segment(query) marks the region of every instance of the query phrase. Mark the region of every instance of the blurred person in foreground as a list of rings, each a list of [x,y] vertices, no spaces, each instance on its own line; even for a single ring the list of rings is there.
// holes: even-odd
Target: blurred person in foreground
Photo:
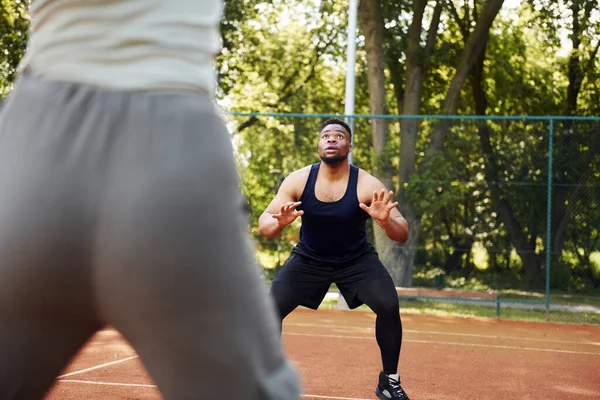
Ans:
[[[301,389],[295,369],[287,362],[279,341],[275,312],[263,285],[250,248],[229,135],[213,104],[215,77],[212,62],[220,47],[218,26],[222,13],[221,0],[125,1],[34,0],[31,5],[32,24],[27,53],[20,66],[20,79],[1,109],[0,122],[0,399],[42,399],[67,363],[93,334],[109,324],[119,330],[134,348],[165,399],[298,399]]]

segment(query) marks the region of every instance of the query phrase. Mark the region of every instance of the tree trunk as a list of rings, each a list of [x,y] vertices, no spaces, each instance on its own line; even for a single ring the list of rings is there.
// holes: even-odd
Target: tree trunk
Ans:
[[[499,178],[498,168],[493,161],[494,155],[493,147],[491,143],[489,126],[485,122],[481,122],[478,132],[481,146],[485,162],[485,177],[490,190],[492,203],[498,214],[498,217],[508,231],[511,242],[522,261],[524,274],[529,281],[533,282],[539,278],[541,271],[541,260],[535,253],[535,240],[529,240],[521,225],[512,211],[512,207],[507,200],[498,184]],[[480,71],[483,67],[483,58],[480,65],[475,69],[473,80],[474,97],[476,100],[476,111],[478,115],[485,115],[485,93],[481,85],[481,73]]]
[[[485,176],[490,190],[492,203],[500,219],[508,231],[511,242],[522,262],[524,274],[529,281],[534,282],[541,276],[541,259],[535,253],[535,241],[528,239],[521,225],[515,216],[510,205],[498,184],[499,178],[498,167],[493,163],[494,152],[490,136],[491,128],[483,121],[478,130],[480,142],[485,162]],[[477,115],[486,115],[487,109],[487,102],[486,93],[483,87],[483,80],[485,52],[489,36],[486,32],[480,44],[482,47],[470,72],[473,95],[475,102],[475,111]]]
[[[420,231],[420,220],[414,208],[407,199],[405,186],[414,170],[416,162],[416,147],[418,131],[418,119],[402,119],[400,123],[401,129],[401,138],[399,176],[399,186],[397,190],[397,197],[400,211],[406,219],[410,228],[409,240],[405,243],[401,244],[387,240],[382,255],[383,262],[388,267],[397,286],[407,287],[412,285],[412,267],[416,254]],[[434,11],[431,22],[426,45],[424,51],[419,43],[422,30],[422,23],[427,0],[415,0],[413,7],[413,18],[408,36],[407,56],[405,82],[407,87],[401,91],[395,79],[395,96],[403,95],[397,99],[400,114],[411,115],[420,114],[422,91],[430,57],[434,48],[442,10],[442,2],[437,2]],[[397,59],[389,61],[397,64]],[[399,68],[390,67],[391,71]]]
[[[493,161],[494,156],[490,138],[490,128],[483,122],[478,129],[480,142],[484,156],[485,162],[485,177],[490,190],[492,203],[498,214],[498,217],[508,231],[511,242],[520,258],[522,262],[524,275],[529,282],[534,283],[539,280],[541,272],[541,260],[539,256],[535,254],[535,240],[527,238],[523,228],[512,211],[512,207],[503,195],[502,190],[497,183],[499,180],[498,168]]]
[[[571,35],[572,48],[568,64],[568,74],[569,84],[567,90],[567,97],[565,115],[577,115],[578,108],[577,104],[582,83],[587,74],[593,69],[593,61],[597,55],[600,43],[592,50],[587,65],[582,66],[581,44],[582,26],[582,19],[588,22],[592,11],[591,7],[584,8],[584,16],[580,15],[580,4],[575,1],[571,4],[572,18],[572,27],[573,31]],[[561,254],[566,240],[567,227],[571,219],[571,208],[581,192],[581,186],[575,189],[568,187],[555,187],[553,196],[552,229],[551,233],[552,237],[552,252]],[[592,137],[592,142],[588,148],[588,154],[586,158],[585,169],[577,170],[572,180],[581,181],[582,177],[589,172],[590,166],[600,147],[598,133]],[[558,135],[555,141],[555,148],[563,152],[570,139],[568,133],[573,127],[573,121],[565,121],[563,135]]]
[[[386,102],[385,79],[383,55],[383,34],[384,26],[380,0],[361,0],[359,6],[359,23],[365,37],[365,47],[367,55],[367,72],[370,110],[370,114],[387,114],[388,110]],[[372,167],[373,175],[380,179],[389,191],[393,189],[391,164],[389,159],[386,155],[389,135],[388,130],[388,120],[373,118],[371,122],[373,141],[373,160]],[[379,253],[383,253],[389,241],[386,234],[378,225],[374,223],[375,246]]]
[[[403,244],[389,240],[386,247],[380,255],[383,263],[388,269],[396,286],[403,287],[408,287],[412,286],[412,267],[415,258],[421,226],[420,220],[413,215],[405,216],[407,219],[414,222],[410,225],[410,234],[408,240]],[[390,268],[390,264],[395,267]]]
[[[478,57],[485,48],[490,29],[493,22],[500,10],[504,0],[488,0],[485,4],[476,24],[474,31],[469,35],[462,55],[444,101],[441,114],[446,115],[455,115],[458,108],[458,101],[460,97],[460,93],[469,74]],[[445,137],[450,127],[449,120],[440,120],[432,134],[430,145],[426,153],[426,158],[422,164],[427,165],[427,160],[436,152],[441,150],[444,142]]]
[[[552,244],[551,252],[561,254],[563,250],[567,237],[567,230],[572,214],[572,208],[579,197],[584,191],[582,185],[575,188],[567,187],[558,187],[553,189],[553,205],[551,230],[552,240]],[[585,158],[585,162],[581,164],[585,167],[576,171],[576,175],[573,179],[581,183],[589,172],[594,161],[600,151],[600,124],[598,130],[592,135]]]
[[[567,94],[566,115],[575,115],[577,110],[577,101],[584,75],[584,74],[581,70],[580,58],[581,58],[580,50],[581,40],[581,24],[579,17],[580,5],[578,1],[573,1],[571,5],[572,17],[572,27],[573,31],[571,36],[572,48],[568,64],[568,74],[569,84],[567,90]]]
[[[471,275],[472,271],[472,265],[470,262],[470,255],[475,241],[474,236],[463,231],[456,233],[453,230],[450,222],[447,217],[447,210],[443,207],[440,211],[440,218],[446,230],[446,232],[454,249],[443,264],[442,268],[448,275],[459,267],[467,277]],[[462,259],[464,255],[468,255],[463,265]]]

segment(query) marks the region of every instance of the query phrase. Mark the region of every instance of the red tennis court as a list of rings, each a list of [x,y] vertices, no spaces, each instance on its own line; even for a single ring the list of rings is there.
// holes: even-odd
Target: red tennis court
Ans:
[[[400,366],[403,386],[413,400],[429,399],[434,400],[496,399],[501,398],[557,400],[574,399],[600,399],[600,327],[548,323],[518,322],[502,320],[403,315],[404,338]],[[374,337],[375,315],[369,312],[297,309],[285,320],[283,341],[289,356],[297,366],[302,376],[306,399],[375,399],[374,391],[380,366],[379,350]],[[116,331],[108,329],[97,334],[64,372],[49,395],[47,400],[70,399],[161,399],[160,395],[135,353]]]

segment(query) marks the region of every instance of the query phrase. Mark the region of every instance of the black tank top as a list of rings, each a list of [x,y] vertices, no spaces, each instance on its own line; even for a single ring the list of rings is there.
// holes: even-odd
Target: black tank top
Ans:
[[[366,221],[370,216],[360,208],[357,192],[358,175],[359,169],[351,164],[349,179],[345,194],[340,200],[333,202],[323,202],[317,199],[315,193],[315,185],[320,163],[312,165],[307,183],[300,198],[302,204],[297,208],[304,211],[300,233],[300,240],[297,246],[302,254],[317,260],[329,262],[343,262],[359,255],[370,249],[366,234]]]

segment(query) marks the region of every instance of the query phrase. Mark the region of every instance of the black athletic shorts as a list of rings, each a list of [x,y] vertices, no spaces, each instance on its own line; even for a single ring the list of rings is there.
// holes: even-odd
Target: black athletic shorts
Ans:
[[[371,246],[364,252],[349,260],[339,263],[333,263],[317,260],[309,256],[296,245],[288,259],[272,283],[283,283],[291,286],[303,293],[304,297],[300,305],[313,309],[317,309],[327,293],[331,284],[335,282],[351,310],[363,304],[356,296],[360,289],[372,280],[391,276],[379,259],[378,252]]]

